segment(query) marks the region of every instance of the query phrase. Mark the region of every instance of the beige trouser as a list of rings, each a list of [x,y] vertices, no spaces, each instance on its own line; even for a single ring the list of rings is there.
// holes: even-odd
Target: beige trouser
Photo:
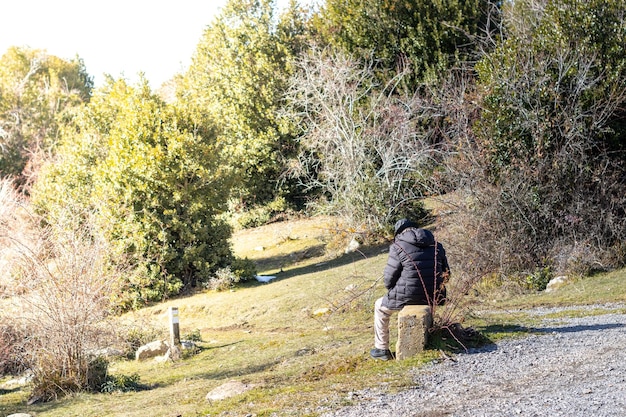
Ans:
[[[391,315],[399,310],[392,310],[387,308],[382,305],[383,297],[380,298],[375,301],[374,320],[374,346],[378,349],[389,349],[389,323]]]

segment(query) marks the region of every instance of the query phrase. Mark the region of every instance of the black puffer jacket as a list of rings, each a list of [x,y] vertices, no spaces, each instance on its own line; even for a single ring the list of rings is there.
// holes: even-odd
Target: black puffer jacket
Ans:
[[[445,300],[445,289],[442,285],[444,272],[449,272],[449,266],[443,246],[435,241],[433,234],[428,230],[415,227],[413,223],[403,223],[396,226],[397,233],[390,247],[388,260],[384,272],[384,285],[389,290],[383,301],[383,306],[393,310],[399,310],[405,305],[425,305],[442,304]]]

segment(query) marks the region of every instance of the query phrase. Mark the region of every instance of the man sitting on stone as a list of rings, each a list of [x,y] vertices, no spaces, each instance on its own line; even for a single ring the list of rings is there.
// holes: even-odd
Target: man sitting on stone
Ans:
[[[445,302],[445,291],[444,282],[450,273],[445,251],[442,245],[436,241],[433,234],[429,230],[420,228],[413,222],[407,219],[401,219],[395,225],[394,240],[390,246],[387,264],[384,270],[384,283],[388,293],[376,301],[374,315],[375,348],[370,351],[371,356],[376,359],[386,360],[392,359],[393,355],[389,349],[389,323],[391,314],[402,309],[406,305],[439,305]]]

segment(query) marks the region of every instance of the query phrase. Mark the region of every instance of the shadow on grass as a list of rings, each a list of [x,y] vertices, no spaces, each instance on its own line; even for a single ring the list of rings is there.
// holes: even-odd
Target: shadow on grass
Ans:
[[[491,324],[493,325],[480,326],[476,328],[481,332],[486,335],[493,334],[503,334],[526,333],[530,333],[533,329],[525,326],[514,324]]]
[[[280,272],[271,274],[276,276],[276,280],[286,279],[301,275],[318,272],[351,264],[381,254],[389,245],[381,245],[362,247],[358,251],[342,255],[336,258],[321,262],[303,266],[291,268],[289,266],[308,258],[321,257],[324,252],[324,245],[315,246],[304,251],[294,253],[287,255],[255,260],[255,263],[260,271],[265,271],[273,269],[281,269]],[[251,280],[249,285],[261,285],[263,284]]]
[[[492,324],[494,325],[479,326],[475,329],[458,327],[449,329],[447,328],[440,329],[434,333],[429,341],[429,348],[447,351],[457,353],[468,353],[491,352],[497,350],[497,340],[519,334],[529,334],[534,330],[524,326],[512,324]]]
[[[11,393],[19,391],[22,388],[20,387],[14,387],[16,388],[8,389],[0,388],[0,395],[8,394]]]
[[[254,260],[258,270],[263,271],[278,269],[286,269],[290,266],[305,259],[319,257],[323,256],[325,249],[325,245],[321,244],[315,246],[309,247],[303,250],[296,251],[286,254],[258,258]]]
[[[266,371],[280,363],[281,359],[277,358],[263,363],[251,364],[245,367],[235,366],[231,369],[217,369],[213,371],[195,374],[196,378],[211,380],[224,380],[237,379],[243,376],[255,374]]]
[[[500,339],[511,335],[538,334],[561,333],[568,333],[590,331],[602,331],[626,327],[624,323],[610,323],[608,324],[580,325],[557,327],[528,327],[520,325],[510,324],[503,325],[501,324],[482,326],[477,329],[482,337],[478,339],[478,343],[470,343],[470,346],[466,346],[481,352],[488,351],[492,351],[497,349],[497,344],[490,339]],[[458,348],[458,342],[451,344]]]

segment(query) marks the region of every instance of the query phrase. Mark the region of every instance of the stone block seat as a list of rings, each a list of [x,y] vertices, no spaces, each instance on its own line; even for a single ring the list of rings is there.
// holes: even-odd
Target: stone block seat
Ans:
[[[423,351],[426,345],[428,336],[428,331],[432,324],[432,315],[430,307],[426,305],[406,305],[398,314],[398,337],[396,347],[396,359],[400,360],[409,358]]]

